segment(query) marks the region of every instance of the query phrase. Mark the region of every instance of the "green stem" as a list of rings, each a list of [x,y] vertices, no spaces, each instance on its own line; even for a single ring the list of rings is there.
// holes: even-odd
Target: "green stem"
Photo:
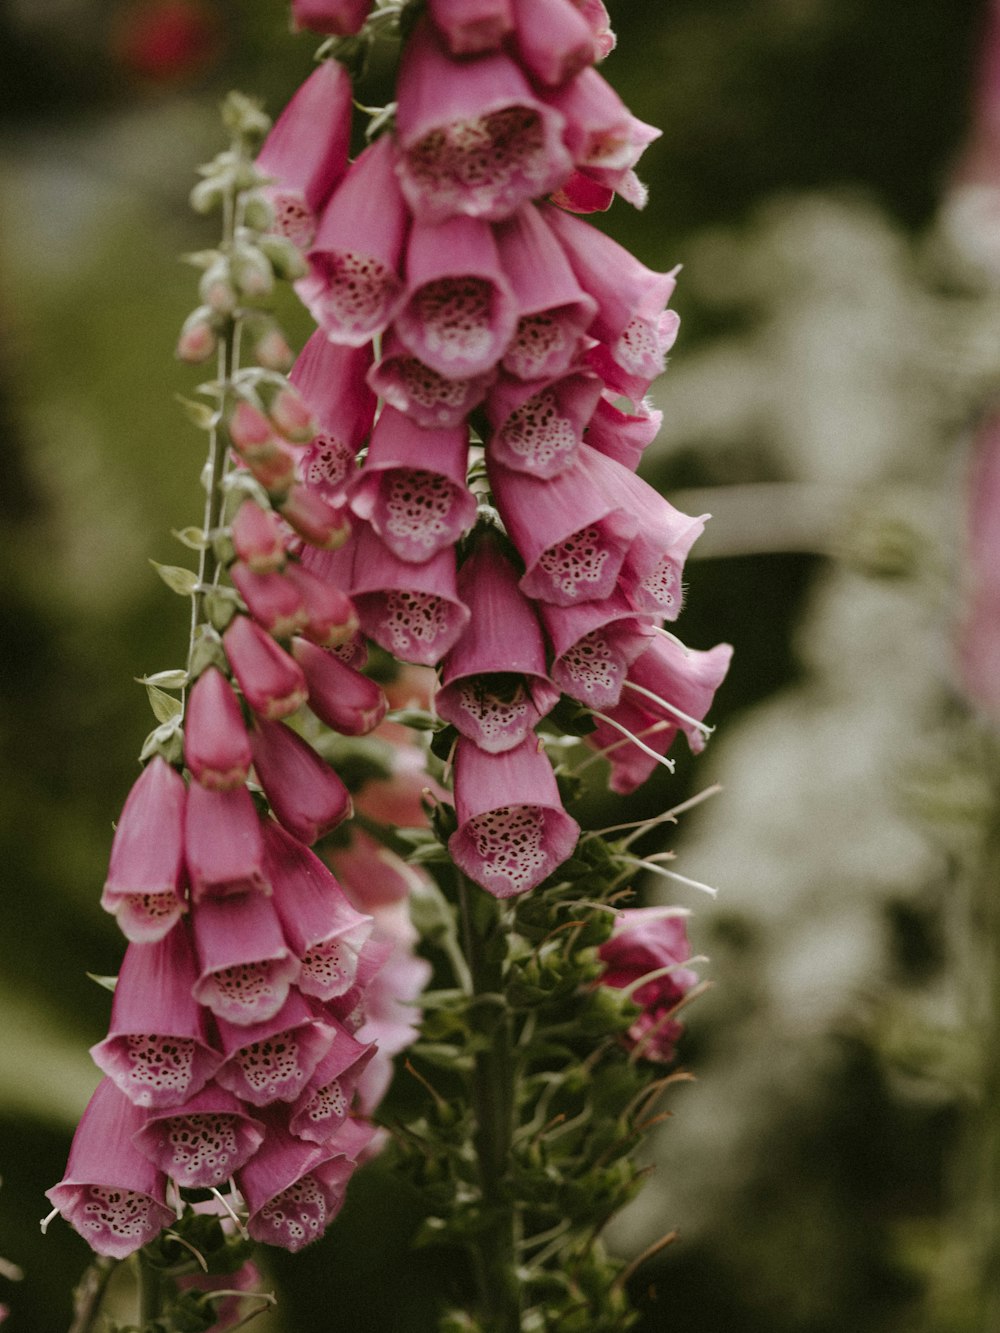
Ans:
[[[138,1258],[139,1312],[139,1326],[143,1329],[159,1317],[162,1308],[163,1280],[160,1271],[152,1266],[140,1251]]]
[[[514,1131],[516,1063],[513,1057],[510,1015],[483,1006],[481,1013],[482,1026],[493,1037],[490,1045],[476,1054],[472,1079],[472,1100],[476,1121],[475,1142],[484,1224],[471,1240],[485,1333],[519,1333],[521,1326],[521,1294],[516,1272],[518,1225],[515,1202],[510,1199],[506,1185]],[[474,997],[503,994],[503,937],[498,905],[479,889],[473,889],[460,874],[458,892],[466,954],[472,979]]]
[[[117,1261],[99,1257],[88,1266],[74,1292],[73,1321],[67,1333],[91,1333],[101,1309],[104,1295]]]

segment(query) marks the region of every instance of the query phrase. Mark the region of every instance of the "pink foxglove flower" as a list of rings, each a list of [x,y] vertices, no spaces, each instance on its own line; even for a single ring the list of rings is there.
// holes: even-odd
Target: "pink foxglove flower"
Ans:
[[[406,347],[425,364],[449,379],[467,379],[488,372],[502,357],[514,331],[518,316],[513,295],[502,268],[491,226],[477,218],[458,215],[439,222],[414,222],[406,253],[406,289],[404,301],[394,321],[395,332]]]
[[[442,664],[442,684],[434,701],[438,714],[484,750],[496,754],[522,744],[537,723],[557,703],[559,692],[548,679],[544,639],[533,607],[518,587],[517,572],[490,536],[481,540],[459,571],[458,591],[464,602],[472,608],[471,624]]]
[[[384,339],[381,360],[372,367],[368,379],[372,389],[384,398],[393,408],[409,417],[420,427],[457,428],[463,426],[469,413],[482,402],[496,375],[492,368],[474,377],[449,379],[427,365],[409,351],[391,330]]]
[[[656,436],[662,423],[662,412],[644,400],[635,405],[632,413],[627,413],[613,403],[606,393],[599,401],[586,429],[584,440],[592,448],[633,471],[637,468],[643,452]]]
[[[193,902],[207,896],[215,897],[270,892],[270,887],[263,873],[263,844],[259,818],[253,800],[245,786],[227,790],[211,790],[195,783],[189,791],[185,822],[185,854]]]
[[[370,345],[355,348],[335,346],[319,329],[308,340],[290,372],[290,378],[308,404],[318,424],[319,430],[303,452],[300,467],[302,481],[333,505],[344,502],[355,464],[355,456],[372,428],[375,414],[376,398],[365,382],[374,357]]]
[[[606,712],[618,725],[618,729],[599,719],[597,729],[586,737],[587,743],[606,753],[611,766],[610,787],[621,795],[631,793],[649,777],[657,762],[650,750],[664,756],[679,731],[683,731],[693,753],[703,750],[708,729],[702,723],[726,674],[732,654],[731,646],[723,643],[707,651],[690,650],[658,633],[644,653],[631,665],[619,703]],[[644,750],[628,739],[629,733],[643,741]]]
[[[259,1023],[239,1026],[218,1019],[219,1037],[226,1058],[216,1073],[216,1081],[244,1101],[261,1108],[277,1101],[293,1102],[308,1084],[318,1064],[333,1044],[336,1034],[335,1020],[323,1021],[299,992],[293,989],[278,1014]]]
[[[518,325],[500,363],[508,374],[530,381],[560,375],[568,370],[576,360],[583,336],[596,314],[596,302],[580,287],[564,251],[534,205],[528,203],[495,229],[502,264],[514,293],[518,311]]]
[[[247,616],[236,615],[223,634],[223,643],[234,674],[247,703],[259,716],[270,719],[282,718],[296,711],[307,698],[306,680],[297,664],[265,631]]]
[[[402,560],[420,563],[455,543],[475,520],[476,501],[466,484],[468,453],[468,428],[424,429],[391,407],[384,407],[370,439],[367,458],[352,487],[351,507],[358,516],[367,520],[384,543]]]
[[[697,974],[682,965],[692,954],[686,931],[686,913],[677,909],[653,907],[619,910],[612,936],[599,947],[598,955],[607,968],[600,978],[600,984],[620,989],[634,986],[648,975],[650,980],[632,990],[630,997],[643,1011],[627,1032],[629,1041],[645,1059],[667,1063],[674,1058],[676,1042],[683,1028],[672,1015],[685,996],[698,982]]]
[[[465,874],[496,897],[505,898],[529,891],[552,873],[572,852],[580,832],[578,824],[564,811],[551,765],[533,737],[515,749],[491,756],[463,737],[457,743],[454,770],[455,799],[458,828],[447,844],[453,860]]]
[[[492,428],[488,443],[489,456],[507,467],[541,478],[550,478],[564,471],[575,458],[585,428],[605,387],[596,375],[575,371],[538,381],[527,382],[501,377],[488,394],[485,409]]]
[[[332,503],[317,491],[295,482],[289,489],[285,497],[278,502],[278,508],[282,516],[292,529],[307,543],[321,549],[336,549],[343,545],[350,533],[350,524],[341,504]]]
[[[571,0],[511,0],[515,23],[514,48],[520,61],[534,80],[550,87],[563,85],[595,60],[597,53],[595,38],[590,25]]]
[[[292,18],[296,27],[336,36],[347,36],[356,34],[361,30],[372,7],[372,0],[292,0]]]
[[[428,0],[428,13],[451,54],[457,56],[473,55],[496,49],[513,27],[511,0]]]
[[[324,333],[331,341],[360,348],[385,329],[394,317],[404,293],[400,270],[409,217],[396,174],[397,155],[392,136],[384,134],[356,158],[327,206],[308,257],[311,272],[296,284],[297,292]]]
[[[373,927],[372,917],[353,908],[331,871],[312,852],[274,823],[267,825],[268,866],[274,883],[274,902],[288,942],[302,963],[296,984],[306,994],[325,1002],[343,995],[355,986],[364,985],[384,959],[382,950],[367,948]]]
[[[100,1082],[77,1127],[63,1180],[45,1193],[54,1206],[96,1253],[117,1259],[125,1258],[155,1238],[176,1217],[165,1199],[166,1177],[133,1145],[133,1135],[141,1128],[145,1114],[116,1088],[109,1078]]]
[[[118,821],[100,906],[117,916],[120,927],[130,940],[155,941],[169,932],[186,909],[184,899],[183,822],[187,791],[183,778],[161,756],[154,756],[134,783]]]
[[[646,189],[637,181],[633,169],[646,147],[663,132],[636,119],[607,82],[594,69],[586,69],[570,83],[549,96],[547,100],[560,111],[566,122],[565,139],[578,169],[597,183],[619,193],[636,207],[643,207],[646,201]]]
[[[193,997],[219,1017],[241,1026],[266,1021],[280,1010],[301,970],[300,961],[287,946],[274,905],[260,894],[247,894],[242,897],[206,898],[191,910],[194,939],[200,972],[193,988]]]
[[[616,37],[610,27],[610,18],[603,0],[572,0],[590,26],[595,38],[597,61],[602,60],[613,51],[616,45]]]
[[[285,828],[301,841],[309,846],[352,814],[351,798],[341,779],[307,742],[284,724],[258,718],[251,735],[255,771],[276,817]]]
[[[351,640],[358,629],[358,620],[351,601],[343,591],[330,581],[322,579],[310,569],[298,563],[290,562],[287,571],[287,576],[299,592],[306,617],[302,632],[304,636],[321,648],[335,648]]]
[[[292,646],[293,654],[304,672],[309,690],[309,707],[328,727],[344,735],[357,736],[365,735],[380,724],[389,706],[384,692],[378,683],[343,662],[333,653],[303,639],[295,639]]]
[[[349,75],[342,65],[332,60],[322,62],[307,79],[278,118],[258,154],[256,166],[274,180],[265,190],[275,210],[275,229],[303,250],[312,242],[318,214],[346,170],[349,143],[352,89]]]
[[[404,661],[433,666],[452,647],[466,627],[470,613],[457,594],[454,550],[443,550],[420,565],[402,561],[367,526],[357,533],[351,593],[364,631],[385,649]]]
[[[451,59],[428,22],[416,28],[403,53],[398,80],[397,136],[401,151],[399,171],[403,191],[414,215],[433,222],[461,213],[495,222],[509,216],[525,201],[556,189],[573,166],[561,138],[563,123],[561,116],[538,99],[515,62],[500,51],[460,62]]]
[[[629,666],[649,645],[653,630],[633,609],[619,590],[608,599],[566,607],[541,603],[538,608],[553,650],[552,680],[567,694],[586,705],[602,708],[618,703]]]
[[[377,1052],[374,1044],[359,1041],[338,1024],[334,1043],[316,1069],[312,1079],[290,1109],[288,1127],[295,1136],[319,1144],[326,1143],[344,1122],[349,1114],[359,1077]]]
[[[161,942],[129,944],[116,985],[108,1036],[90,1050],[96,1065],[138,1106],[157,1108],[178,1105],[199,1091],[215,1072],[223,1058],[209,1043],[205,1012],[191,996],[197,973],[186,926],[180,922]]]
[[[638,530],[638,519],[632,510],[627,496],[610,493],[605,480],[593,467],[593,452],[581,445],[571,466],[551,479],[539,479],[489,462],[490,481],[499,512],[526,568],[519,585],[526,595],[561,605],[608,598],[616,587],[621,568]]]
[[[210,666],[202,674],[191,689],[185,709],[184,730],[184,753],[187,766],[199,784],[214,790],[227,790],[240,786],[245,782],[252,759],[244,718],[234,692],[226,679],[216,667]]]
[[[614,201],[615,193],[611,187],[598,182],[585,173],[574,170],[560,188],[552,192],[548,201],[569,212],[584,214],[606,211]]]
[[[256,1151],[264,1137],[264,1126],[252,1116],[234,1094],[221,1086],[209,1085],[180,1105],[151,1111],[140,1130],[133,1136],[133,1142],[150,1161],[180,1186],[190,1188],[221,1188]]]
[[[281,569],[286,562],[285,531],[277,514],[272,510],[264,510],[255,502],[247,497],[240,506],[232,523],[232,537],[237,557],[254,572],[263,573]]]
[[[257,573],[237,560],[229,569],[230,578],[257,623],[275,637],[286,638],[299,631],[305,623],[306,615],[299,591],[283,572]]]

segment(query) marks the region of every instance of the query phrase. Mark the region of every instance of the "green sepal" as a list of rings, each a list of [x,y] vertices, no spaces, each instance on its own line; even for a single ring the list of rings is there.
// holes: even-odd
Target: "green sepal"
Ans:
[[[564,694],[546,717],[546,721],[550,721],[563,731],[571,735],[583,737],[593,732],[597,725],[589,710],[577,701]]]
[[[146,738],[140,753],[140,762],[144,762],[158,754],[173,766],[179,765],[183,759],[183,733],[178,716],[154,729]]]
[[[456,811],[452,805],[439,802],[434,805],[429,814],[430,821],[434,832],[442,844],[446,844],[458,827]]]
[[[154,560],[150,559],[150,563],[163,581],[172,591],[182,596],[189,596],[194,593],[198,585],[198,576],[194,571],[178,566],[161,564]]]
[[[213,628],[221,634],[227,627],[242,604],[236,589],[213,586],[205,590],[203,601],[205,612]]]
[[[211,665],[228,675],[229,666],[219,633],[212,626],[203,624],[197,628],[190,658],[189,669],[191,681],[196,680]]]
[[[175,719],[180,717],[183,707],[180,700],[171,695],[154,685],[146,683],[147,694],[151,708],[159,723],[168,723]]]
[[[189,399],[182,395],[174,394],[175,401],[179,403],[188,419],[196,428],[207,431],[211,430],[217,423],[218,417],[217,409],[208,404]]]
[[[171,530],[171,534],[187,548],[199,552],[207,548],[208,542],[202,529],[193,525],[191,525],[179,530]]]
[[[85,975],[99,986],[113,994],[116,988],[118,979],[117,975],[102,975],[86,972]]]
[[[430,750],[432,754],[443,762],[447,762],[458,737],[458,732],[452,725],[446,725],[436,731],[430,743]]]

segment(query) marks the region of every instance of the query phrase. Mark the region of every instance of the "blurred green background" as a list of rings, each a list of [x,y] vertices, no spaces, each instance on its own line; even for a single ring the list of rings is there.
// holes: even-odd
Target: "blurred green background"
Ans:
[[[696,910],[691,933],[715,986],[691,1013],[683,1059],[699,1082],[675,1093],[648,1191],[612,1234],[617,1249],[634,1254],[676,1225],[682,1239],[640,1270],[633,1286],[649,1333],[697,1323],[702,1333],[986,1333],[1000,1326],[983,1274],[997,1268],[987,942],[982,936],[983,833],[994,814],[988,749],[948,683],[964,441],[1000,386],[997,277],[974,247],[983,220],[944,203],[969,127],[985,0],[611,0],[619,44],[604,71],[637,116],[665,130],[640,164],[651,198],[643,214],[616,203],[606,225],[654,269],[685,263],[675,303],[684,321],[669,373],[653,392],[666,420],[644,471],[683,508],[716,514],[690,564],[680,636],[699,649],[725,639],[737,646],[708,754],[621,804],[590,795],[586,815],[602,825],[673,804],[715,779],[726,787],[680,830],[678,869],[721,890],[714,902],[676,884],[666,896]],[[0,937],[0,1254],[24,1270],[23,1282],[0,1281],[12,1329],[44,1333],[69,1325],[69,1290],[87,1261],[84,1243],[59,1222],[41,1238],[42,1191],[61,1176],[72,1126],[97,1078],[86,1052],[105,1032],[109,997],[84,975],[116,972],[123,942],[97,905],[112,829],[152,720],[137,675],[183,664],[187,610],[161,587],[147,563],[180,558],[169,531],[197,520],[201,441],[172,399],[198,381],[171,353],[195,286],[177,254],[213,243],[213,226],[186,208],[194,167],[221,147],[217,102],[234,85],[277,111],[309,70],[315,40],[291,33],[281,0],[9,0],[0,10],[0,451],[2,673],[0,829],[5,918]],[[349,1205],[326,1242],[271,1269],[283,1299],[274,1330],[385,1333],[430,1330],[445,1261],[406,1249],[416,1219],[411,1202],[378,1165],[357,1178]],[[385,98],[387,69],[377,67],[362,100]],[[287,327],[301,341],[306,321],[290,307]]]

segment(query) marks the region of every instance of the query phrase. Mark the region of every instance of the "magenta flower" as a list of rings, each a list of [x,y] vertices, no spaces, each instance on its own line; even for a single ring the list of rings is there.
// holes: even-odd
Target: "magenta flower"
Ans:
[[[592,448],[633,471],[637,468],[643,452],[656,436],[662,423],[662,413],[645,400],[638,403],[632,413],[627,413],[613,403],[606,393],[600,398],[586,429],[584,440]]]
[[[580,832],[578,824],[563,809],[551,764],[532,737],[516,748],[498,755],[489,755],[463,736],[457,743],[454,767],[455,800],[458,828],[447,844],[453,860],[465,874],[500,899],[517,895],[534,888],[571,855]]]
[[[284,1005],[291,983],[297,979],[302,966],[287,945],[273,904],[261,895],[253,893],[241,897],[205,898],[191,910],[194,940],[200,971],[192,992],[197,1001],[228,1022],[246,1026],[272,1018]]]
[[[434,666],[455,643],[468,624],[470,613],[457,594],[454,550],[442,550],[420,565],[402,561],[385,545],[369,527],[365,526],[357,533],[351,592],[363,631],[400,660]]]
[[[443,220],[459,213],[495,222],[511,215],[523,202],[556,189],[573,166],[561,138],[563,118],[537,98],[514,61],[499,51],[460,62],[451,59],[430,24],[419,24],[404,49],[398,77],[397,137],[401,152],[398,167],[403,192],[416,217],[429,221]]]
[[[288,1127],[295,1136],[319,1144],[325,1144],[345,1121],[351,1108],[358,1079],[377,1051],[373,1043],[361,1043],[338,1024],[337,1033],[332,1046],[317,1067],[311,1080],[290,1109]]]
[[[124,934],[134,941],[156,941],[169,932],[186,909],[184,898],[183,822],[187,791],[183,778],[161,756],[154,756],[134,783],[118,821],[110,857],[109,869],[101,897],[101,908],[115,915]]]
[[[244,1293],[249,1297],[253,1296],[263,1280],[260,1272],[254,1263],[247,1261],[233,1273],[207,1274],[199,1270],[178,1276],[175,1280],[181,1290],[193,1290],[210,1293],[223,1290]],[[216,1321],[209,1333],[227,1333],[227,1330],[238,1328],[242,1315],[241,1305],[243,1297],[231,1294],[212,1302]]]
[[[515,23],[514,48],[520,61],[534,80],[550,87],[560,86],[571,80],[595,60],[597,55],[595,37],[590,25],[571,0],[511,0]]]
[[[468,379],[491,370],[502,357],[514,331],[518,317],[513,294],[505,276],[490,225],[476,218],[459,215],[435,222],[414,221],[406,254],[406,291],[404,301],[393,322],[397,336],[413,355],[448,379]]]
[[[683,1026],[672,1017],[684,997],[698,982],[697,974],[681,965],[692,956],[686,933],[686,913],[676,909],[653,907],[619,910],[612,936],[599,947],[598,955],[607,968],[600,978],[601,984],[620,989],[635,987],[629,996],[643,1011],[628,1030],[629,1041],[645,1059],[667,1063],[674,1058],[676,1042]],[[637,986],[647,975],[650,980]]]
[[[530,734],[537,723],[557,703],[559,692],[548,680],[544,639],[533,606],[518,588],[517,573],[494,539],[486,536],[477,545],[458,573],[458,592],[463,601],[473,609],[469,626],[442,663],[442,683],[434,701],[438,714],[484,750],[496,754],[520,745]]]
[[[227,680],[217,668],[209,666],[200,676],[191,690],[186,704],[184,723],[184,752],[186,765],[200,785],[215,790],[228,790],[241,785],[245,782],[252,759],[245,723],[237,698]]]
[[[258,154],[256,166],[275,181],[264,189],[275,211],[275,229],[303,250],[311,244],[318,214],[347,168],[352,96],[351,81],[344,67],[336,61],[323,61],[305,81],[278,118]]]
[[[219,897],[256,892],[266,894],[271,891],[263,872],[263,846],[259,818],[251,796],[245,786],[226,790],[211,790],[196,783],[189,790],[185,821],[185,855],[193,902],[208,896]]]
[[[316,490],[297,482],[290,486],[285,496],[278,504],[278,509],[286,522],[309,545],[322,549],[337,549],[345,543],[350,534],[350,523],[339,497],[329,500]]]
[[[320,429],[303,452],[300,467],[302,481],[334,506],[346,500],[346,490],[355,469],[355,456],[371,429],[375,414],[376,398],[365,382],[373,359],[371,347],[347,348],[334,345],[319,330],[308,339],[289,376],[308,403]]]
[[[389,706],[384,692],[378,683],[340,660],[335,654],[303,639],[295,639],[292,645],[293,654],[304,672],[309,690],[309,707],[326,726],[345,735],[356,736],[365,735],[380,724]]]
[[[628,497],[612,493],[592,462],[598,455],[581,444],[571,465],[552,479],[539,479],[489,462],[490,482],[500,515],[527,568],[519,584],[525,595],[561,605],[608,598],[615,589],[623,563],[639,528]]]
[[[223,635],[223,644],[235,677],[248,704],[259,716],[269,719],[285,717],[297,710],[308,696],[305,679],[296,662],[259,626],[248,616],[236,615]]]
[[[73,1139],[64,1179],[45,1193],[56,1209],[98,1254],[117,1259],[125,1258],[149,1242],[174,1220],[174,1211],[165,1204],[166,1177],[133,1145],[133,1137],[143,1123],[145,1113],[131,1103],[107,1078],[99,1084],[81,1118]]]
[[[468,428],[424,429],[387,405],[383,410],[371,436],[366,460],[352,487],[351,507],[358,516],[368,521],[381,539],[401,560],[419,563],[453,545],[475,520],[476,501],[466,484],[468,452]]]
[[[352,828],[349,843],[333,846],[324,851],[325,858],[350,899],[365,911],[406,899],[427,882],[427,872],[419,867],[410,865],[360,828]]]
[[[336,36],[354,35],[360,31],[372,7],[372,0],[292,0],[292,18],[296,27]]]
[[[302,629],[306,616],[300,592],[283,572],[273,571],[258,574],[237,560],[229,569],[230,578],[257,623],[271,635],[285,639]]]
[[[382,950],[367,948],[373,925],[371,917],[354,909],[331,872],[319,858],[276,824],[266,825],[269,870],[274,884],[274,903],[287,940],[302,963],[297,983],[304,993],[325,1002],[347,993],[354,985],[364,985],[383,960]]]
[[[514,26],[510,0],[428,0],[428,13],[451,54],[456,56],[473,55],[496,49]]]
[[[285,725],[258,718],[251,735],[255,771],[275,816],[300,841],[310,845],[351,815],[351,798],[341,779],[307,742]]]
[[[221,1086],[209,1085],[180,1105],[151,1111],[138,1131],[133,1136],[133,1142],[152,1163],[183,1188],[220,1188],[256,1151],[264,1137],[264,1126],[250,1114],[234,1094]]]
[[[215,1072],[223,1058],[209,1043],[206,1014],[191,996],[197,973],[187,928],[180,922],[162,941],[128,945],[115,990],[108,1036],[90,1050],[95,1063],[135,1105],[155,1109],[180,1104],[199,1091]]]
[[[563,692],[587,705],[603,708],[618,703],[629,666],[648,648],[653,630],[633,609],[619,590],[608,599],[566,607],[541,603],[538,608],[553,650],[551,678]]]
[[[363,151],[352,165],[327,205],[308,256],[310,273],[296,283],[296,290],[328,339],[358,348],[386,329],[399,306],[403,290],[400,267],[409,218],[396,173],[396,152],[392,137],[386,134]]]
[[[255,573],[264,573],[283,568],[286,559],[285,542],[285,530],[277,514],[272,510],[265,510],[252,500],[248,498],[243,501],[234,518],[232,526],[232,537],[237,557]]]
[[[526,382],[501,377],[488,394],[485,409],[492,428],[488,443],[489,456],[507,467],[540,478],[550,478],[564,471],[575,458],[586,426],[601,396],[603,384],[596,375],[575,371],[539,381]]]
[[[320,577],[310,569],[296,562],[289,562],[286,575],[299,592],[305,614],[305,620],[302,630],[303,635],[321,648],[335,648],[351,640],[358,629],[358,620],[352,603],[345,593],[333,583]]]
[[[334,1020],[323,1021],[300,993],[293,990],[278,1013],[269,1019],[249,1025],[233,1025],[222,1019],[218,1019],[219,1035],[225,1060],[216,1073],[216,1081],[244,1101],[261,1108],[276,1101],[293,1102],[308,1084],[316,1067],[333,1044],[336,1034]]]
[[[616,37],[610,27],[610,19],[603,0],[573,0],[577,7],[590,26],[595,39],[597,61],[603,60],[615,49]]]
[[[532,381],[565,374],[576,360],[583,336],[596,314],[596,302],[581,289],[564,251],[534,205],[526,204],[495,230],[501,261],[513,291],[518,311],[518,324],[501,362],[502,368],[515,377]]]
[[[458,428],[463,426],[469,413],[482,402],[496,374],[492,368],[476,376],[448,379],[412,354],[391,330],[383,342],[381,360],[372,367],[368,379],[371,388],[391,406],[412,419],[417,425],[426,428]]]

